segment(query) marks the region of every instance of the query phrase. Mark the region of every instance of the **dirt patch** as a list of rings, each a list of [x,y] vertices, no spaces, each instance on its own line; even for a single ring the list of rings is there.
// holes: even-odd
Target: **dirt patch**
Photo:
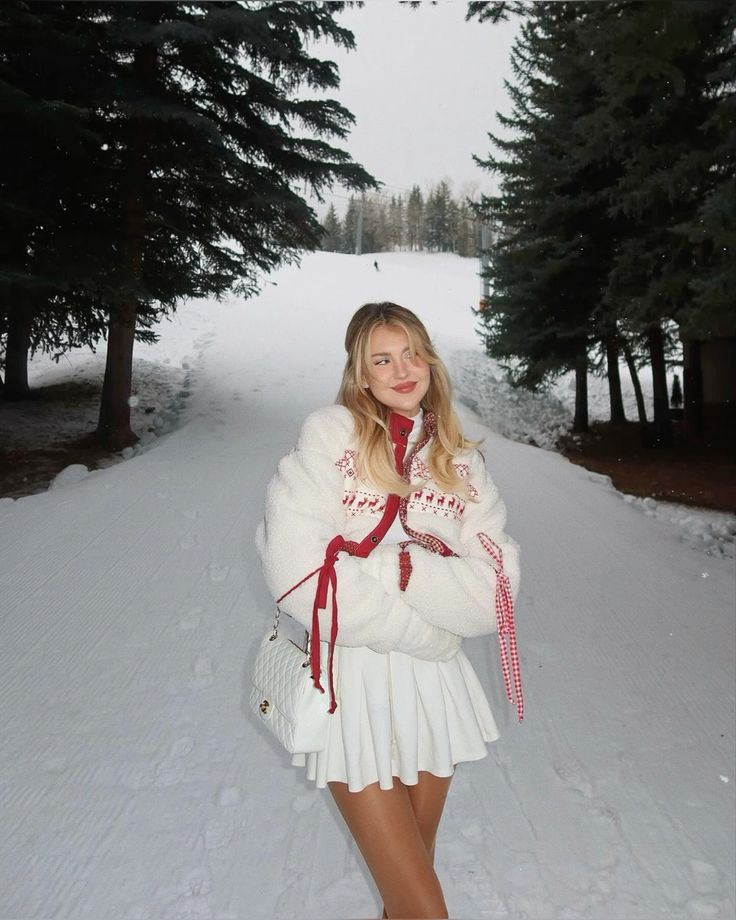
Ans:
[[[92,433],[42,449],[10,450],[0,450],[0,497],[9,497],[16,498],[45,491],[53,478],[66,467],[72,464],[82,464],[89,469],[97,469],[102,461],[107,461],[102,465],[109,465],[115,455],[111,455],[109,450],[102,447]]]
[[[595,422],[586,435],[566,436],[558,442],[558,448],[569,460],[592,471],[608,475],[619,491],[637,496],[736,513],[736,457],[733,449],[725,444],[686,441],[680,423],[674,423],[675,434],[673,447],[668,449],[644,447],[639,424],[629,423],[619,425]]]
[[[84,380],[71,380],[34,390],[31,399],[16,402],[0,400],[0,497],[16,498],[45,491],[53,478],[66,467],[72,464],[82,464],[91,470],[110,465],[119,459],[119,455],[100,445],[95,436],[100,393],[100,382]]]

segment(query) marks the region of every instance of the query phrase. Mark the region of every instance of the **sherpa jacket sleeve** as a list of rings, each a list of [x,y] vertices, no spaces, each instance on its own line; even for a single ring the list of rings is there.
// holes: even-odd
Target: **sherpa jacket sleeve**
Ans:
[[[343,473],[335,466],[336,448],[348,442],[352,429],[352,417],[344,407],[332,406],[314,412],[306,419],[295,449],[280,461],[277,471],[267,489],[265,518],[255,537],[266,581],[275,599],[322,564],[328,543],[342,531],[345,519],[342,503],[344,484]],[[427,660],[449,660],[457,653],[462,639],[443,628],[426,622],[398,590],[389,592],[380,581],[387,559],[359,559],[341,552],[336,563],[338,616],[337,645],[366,646],[380,653],[396,650]],[[281,609],[309,629],[318,576],[314,575],[280,602]],[[327,609],[320,612],[321,636],[329,636],[330,602]]]
[[[427,623],[447,629],[464,637],[480,636],[496,631],[495,596],[497,578],[496,565],[488,550],[488,537],[500,549],[504,573],[508,578],[513,598],[517,597],[519,585],[519,548],[517,543],[505,533],[506,509],[498,490],[487,471],[484,460],[477,450],[469,458],[469,481],[478,493],[475,501],[466,501],[458,546],[451,546],[459,557],[443,557],[414,544],[409,547],[412,569],[404,595],[408,603],[417,610]]]

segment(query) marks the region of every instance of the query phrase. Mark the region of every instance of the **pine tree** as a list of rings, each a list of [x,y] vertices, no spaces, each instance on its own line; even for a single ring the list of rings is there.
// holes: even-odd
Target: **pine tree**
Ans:
[[[720,94],[713,80],[714,65],[725,63],[729,43],[733,86],[733,5],[723,0],[605,4],[597,31],[588,33],[605,102],[590,124],[590,131],[603,143],[615,144],[622,174],[610,197],[610,211],[627,222],[609,279],[606,300],[616,306],[628,326],[647,340],[654,379],[655,439],[664,447],[672,441],[666,377],[670,320],[682,326],[697,325],[693,281],[697,284],[702,253],[698,253],[697,223],[718,172],[718,130],[713,131]]]
[[[350,195],[348,205],[344,216],[342,228],[343,252],[348,253],[355,253],[357,244],[358,216],[359,206],[356,201],[354,196]]]
[[[329,208],[322,225],[324,232],[321,247],[324,251],[340,252],[342,247],[342,232],[340,222],[335,209],[334,204],[330,204]]]
[[[451,191],[447,180],[442,180],[435,187],[431,188],[427,196],[424,211],[424,241],[427,249],[431,251],[440,251],[444,252],[452,249],[452,239],[454,227],[451,223],[453,217]]]
[[[90,258],[96,274],[82,278],[76,296],[99,303],[109,317],[107,362],[98,429],[100,440],[116,448],[132,442],[128,403],[133,343],[162,311],[173,310],[183,297],[220,295],[231,288],[246,297],[257,291],[258,275],[318,245],[322,232],[315,214],[295,190],[297,185],[317,195],[336,181],[349,188],[367,188],[374,182],[345,152],[331,146],[325,138],[344,138],[353,116],[332,99],[299,98],[300,88],[329,89],[339,85],[336,65],[310,55],[306,42],[325,38],[351,48],[352,35],[333,19],[343,4],[234,2],[91,3],[79,4],[13,4],[14,10],[30,9],[39,22],[53,15],[54,29],[48,33],[52,55],[62,40],[76,43],[76,62],[64,58],[68,72],[48,105],[61,122],[81,109],[84,126],[96,137],[95,153],[85,157],[84,181],[60,189],[74,205],[70,212],[96,235],[88,252],[69,224],[68,246]],[[69,307],[73,296],[58,290],[56,298]],[[94,66],[98,79],[89,79]]]
[[[597,106],[597,91],[588,71],[587,51],[580,39],[580,23],[589,12],[589,3],[534,3],[512,53],[512,66],[515,82],[508,87],[514,105],[511,117],[499,116],[502,126],[514,132],[509,139],[490,135],[501,155],[475,161],[501,176],[500,195],[483,197],[476,211],[478,218],[496,227],[499,235],[491,256],[489,272],[493,288],[490,307],[481,314],[481,331],[491,355],[517,361],[513,377],[522,385],[535,387],[564,370],[573,369],[576,374],[575,430],[587,430],[587,392],[588,348],[595,334],[601,334],[592,314],[602,295],[611,262],[614,233],[605,213],[604,192],[612,178],[609,165],[594,151],[589,150],[582,121]]]
[[[423,248],[423,234],[424,202],[422,194],[418,185],[414,185],[411,190],[407,201],[406,212],[407,242],[408,250],[413,251]]]
[[[15,1],[0,6],[0,109],[3,119],[3,140],[0,146],[0,339],[5,341],[6,399],[29,398],[27,365],[29,353],[41,349],[57,353],[80,343],[95,344],[105,333],[105,312],[100,298],[109,290],[103,269],[106,259],[100,240],[91,166],[99,155],[100,139],[91,123],[88,101],[89,88],[105,81],[105,70],[98,55],[83,53],[96,26],[93,22],[78,22],[76,11],[67,4],[32,4]]]

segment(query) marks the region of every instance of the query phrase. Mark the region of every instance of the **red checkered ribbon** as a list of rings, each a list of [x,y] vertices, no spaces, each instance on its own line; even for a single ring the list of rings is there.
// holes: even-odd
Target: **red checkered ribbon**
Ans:
[[[496,574],[495,607],[500,658],[506,695],[508,700],[516,705],[518,722],[523,720],[523,700],[520,671],[515,632],[513,599],[509,580],[503,568],[503,556],[501,548],[484,533],[479,532],[477,536],[481,544],[490,557]]]

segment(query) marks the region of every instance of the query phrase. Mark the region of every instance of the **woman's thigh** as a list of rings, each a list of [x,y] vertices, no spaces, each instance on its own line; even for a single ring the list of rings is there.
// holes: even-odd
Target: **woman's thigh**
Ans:
[[[417,784],[406,787],[418,827],[431,861],[434,862],[434,850],[437,831],[449,789],[452,777],[439,777],[425,771],[419,771]]]
[[[337,805],[363,856],[383,899],[389,917],[424,918],[439,918],[447,916],[446,905],[414,812],[407,787],[395,778],[392,790],[381,790],[377,783],[369,786],[359,792],[349,792],[346,784],[333,782],[328,784]]]

